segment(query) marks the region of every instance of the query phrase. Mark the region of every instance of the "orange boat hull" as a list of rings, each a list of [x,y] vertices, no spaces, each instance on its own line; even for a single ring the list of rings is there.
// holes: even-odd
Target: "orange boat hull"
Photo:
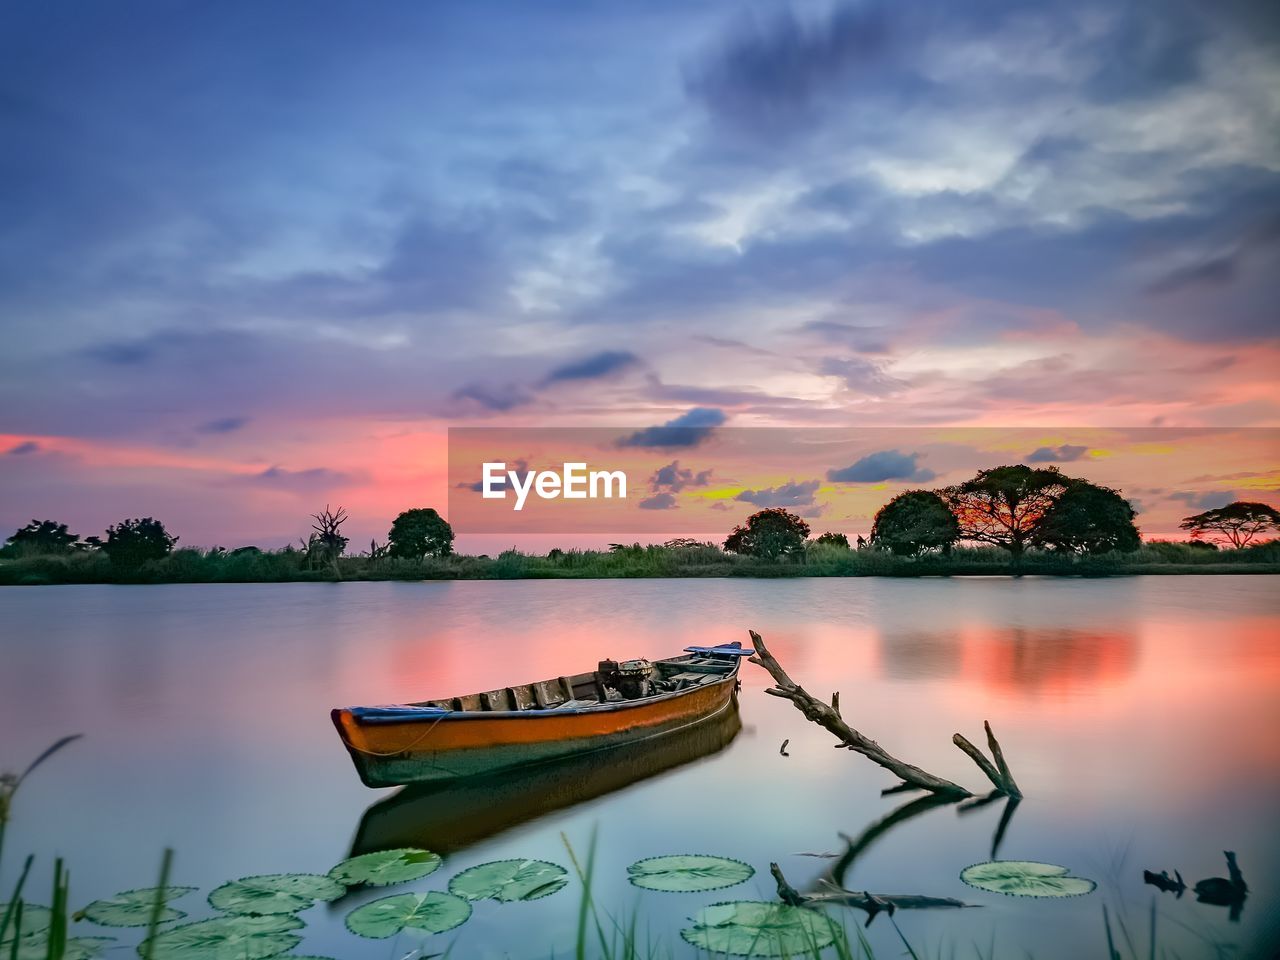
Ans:
[[[483,712],[451,712],[432,718],[376,723],[363,722],[345,707],[332,711],[332,718],[364,784],[375,787],[446,780],[558,759],[674,733],[724,711],[736,701],[736,670],[720,679],[691,689],[643,700],[597,704],[578,709]]]

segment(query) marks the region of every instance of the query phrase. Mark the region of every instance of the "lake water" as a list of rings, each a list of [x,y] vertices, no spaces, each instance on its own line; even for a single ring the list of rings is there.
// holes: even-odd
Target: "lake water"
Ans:
[[[442,869],[409,889],[441,889],[457,870],[497,858],[541,858],[568,865],[562,831],[582,855],[598,829],[596,902],[618,915],[638,911],[643,925],[678,958],[694,954],[677,936],[699,907],[721,900],[773,899],[768,863],[777,861],[795,887],[809,888],[832,862],[798,854],[842,851],[841,832],[853,837],[912,798],[880,795],[895,779],[806,721],[789,703],[764,695],[768,675],[744,663],[739,716],[693,742],[514,782],[511,789],[402,798],[361,786],[327,716],[331,706],[447,696],[591,668],[597,659],[669,656],[688,644],[745,641],[755,627],[796,680],[821,697],[839,689],[844,717],[900,757],[981,792],[983,776],[949,741],[957,730],[981,743],[983,719],[990,719],[1026,796],[1007,826],[999,857],[1061,864],[1099,883],[1094,894],[1066,900],[1021,900],[969,888],[957,878],[964,866],[989,859],[1002,802],[962,813],[949,805],[893,825],[861,853],[844,880],[853,889],[961,898],[983,909],[898,912],[897,925],[922,958],[996,946],[996,956],[1051,958],[1106,957],[1102,904],[1125,922],[1138,956],[1146,957],[1153,899],[1161,957],[1265,957],[1280,940],[1280,592],[1273,577],[1186,577],[1085,580],[646,580],[8,588],[0,591],[0,770],[16,768],[61,734],[87,734],[31,777],[16,799],[0,872],[7,891],[26,852],[43,858],[32,879],[43,891],[52,854],[65,855],[72,871],[72,905],[153,883],[163,847],[177,850],[172,882],[203,889],[178,903],[196,917],[211,915],[201,896],[229,878],[284,871],[323,872],[353,851],[406,842],[429,843],[447,854]],[[424,942],[427,954],[455,945],[454,958],[571,956],[578,906],[577,884],[545,900],[504,905],[481,901],[467,925]],[[757,868],[746,885],[710,893],[671,895],[630,887],[625,867],[643,856],[690,852],[735,856]],[[1222,851],[1235,850],[1251,891],[1237,923],[1223,909],[1142,885],[1142,869],[1180,871],[1188,882],[1226,874]],[[420,941],[358,940],[342,927],[346,903],[310,910],[301,953],[354,958],[405,958]],[[879,917],[866,933],[880,956],[904,955],[890,920]],[[851,928],[865,915],[845,910]]]

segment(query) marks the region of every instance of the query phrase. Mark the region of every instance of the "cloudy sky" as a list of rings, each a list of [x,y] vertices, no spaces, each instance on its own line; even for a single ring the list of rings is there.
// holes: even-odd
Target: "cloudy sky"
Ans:
[[[1045,428],[1044,441],[981,465],[1068,444],[1063,428],[1280,427],[1280,7],[1267,0],[1133,2],[746,4],[653,0],[644,3],[194,2],[67,3],[17,0],[0,7],[0,527],[50,515],[90,534],[125,516],[157,515],[189,543],[281,543],[307,532],[306,514],[327,502],[350,509],[354,536],[380,535],[400,508],[447,502],[445,431],[451,425],[659,426],[701,409],[726,426]],[[1244,465],[1154,466],[1111,480],[1153,509],[1236,492],[1276,503],[1280,460],[1274,434],[1261,434]],[[741,489],[815,481],[778,468]]]

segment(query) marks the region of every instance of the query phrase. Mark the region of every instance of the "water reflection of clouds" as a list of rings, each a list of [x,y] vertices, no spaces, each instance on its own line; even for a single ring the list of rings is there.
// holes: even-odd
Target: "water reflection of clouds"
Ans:
[[[878,638],[883,677],[896,680],[924,680],[955,679],[1002,693],[1037,696],[1046,693],[1069,693],[1077,689],[1118,682],[1134,674],[1141,647],[1138,631],[1132,627],[1109,630],[1039,627],[966,625],[955,629],[934,631],[884,632]]]

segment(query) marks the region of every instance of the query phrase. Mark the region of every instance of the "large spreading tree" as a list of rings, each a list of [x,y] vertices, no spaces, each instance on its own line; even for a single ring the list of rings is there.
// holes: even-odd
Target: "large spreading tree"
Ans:
[[[736,526],[724,543],[725,551],[768,559],[775,559],[802,554],[805,542],[810,532],[810,527],[802,518],[782,508],[769,508],[751,515],[744,525]]]
[[[1208,536],[1222,538],[1238,549],[1250,544],[1253,540],[1270,532],[1280,532],[1280,511],[1266,504],[1256,502],[1236,501],[1222,507],[1182,519],[1180,528],[1191,532],[1194,539]]]
[[[107,529],[105,542],[101,542],[101,548],[113,564],[133,568],[140,566],[147,561],[161,559],[170,553],[179,538],[169,534],[161,522],[149,517],[137,519],[127,519]]]
[[[447,556],[452,553],[454,534],[450,524],[433,508],[415,508],[400,513],[395,519],[388,534],[389,554],[393,557],[420,560],[427,556]]]
[[[1016,562],[1034,541],[1035,530],[1048,511],[1073,482],[1054,467],[1035,468],[1020,464],[997,467],[981,471],[972,479],[943,490],[941,494],[958,521],[961,539],[999,546],[1009,551]]]
[[[870,538],[873,545],[889,550],[896,555],[913,556],[935,549],[948,551],[960,536],[960,525],[946,502],[935,491],[913,490],[899,494],[882,507],[875,516]]]
[[[65,554],[73,550],[79,541],[78,535],[69,532],[67,524],[48,520],[33,520],[29,524],[18,530],[6,540],[3,552],[10,556],[25,556],[59,554]]]
[[[1111,551],[1132,552],[1140,547],[1141,539],[1134,521],[1135,513],[1130,503],[1116,490],[1081,480],[1071,482],[1048,508],[1033,529],[1031,540],[1033,544],[1063,553],[1082,554],[1099,554]]]

